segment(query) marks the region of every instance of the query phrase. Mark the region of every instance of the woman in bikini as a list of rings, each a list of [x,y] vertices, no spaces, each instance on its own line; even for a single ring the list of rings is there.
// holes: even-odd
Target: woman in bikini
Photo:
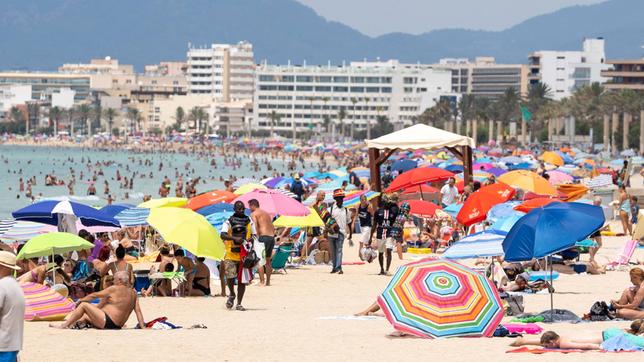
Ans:
[[[619,300],[615,300],[611,301],[612,305],[616,310],[616,316],[622,318],[631,320],[644,318],[644,270],[638,267],[631,269],[629,273],[631,282],[633,286],[626,289],[622,294]]]
[[[123,271],[127,273],[129,277],[130,285],[134,285],[135,278],[134,275],[132,265],[124,260],[126,253],[125,249],[121,244],[115,249],[116,261],[108,264],[109,270],[107,271],[114,275],[119,271]]]
[[[619,186],[619,214],[620,218],[623,228],[625,234],[631,236],[632,232],[629,215],[630,211],[630,197],[627,193],[624,185]]]
[[[97,257],[91,261],[93,268],[93,273],[99,280],[96,284],[95,290],[98,291],[104,289],[105,278],[109,270],[109,266],[106,261],[110,258],[110,248],[108,245],[104,245],[100,250]]]
[[[206,258],[198,257],[195,267],[196,268],[196,272],[194,276],[192,284],[192,288],[190,296],[207,296],[211,295],[210,284],[210,271],[208,267],[204,262]]]

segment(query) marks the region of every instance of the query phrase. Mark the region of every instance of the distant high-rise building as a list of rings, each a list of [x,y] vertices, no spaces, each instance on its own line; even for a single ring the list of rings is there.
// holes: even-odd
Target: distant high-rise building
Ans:
[[[0,84],[30,85],[32,93],[31,100],[45,100],[50,96],[52,92],[62,89],[70,89],[75,91],[74,101],[79,102],[85,100],[89,97],[90,91],[90,74],[74,74],[43,72],[0,72]]]
[[[603,83],[607,79],[601,75],[601,71],[609,68],[605,61],[604,39],[600,38],[584,39],[581,51],[551,51],[543,50],[532,53],[529,57],[528,65],[530,69],[529,78],[531,85],[540,82],[546,84],[552,91],[551,98],[558,100],[571,96],[576,89],[596,82]]]
[[[622,60],[610,60],[605,63],[612,65],[612,68],[602,71],[601,75],[608,78],[608,81],[603,85],[608,89],[630,89],[644,92],[644,58],[640,59]]]
[[[522,64],[497,64],[494,57],[476,57],[473,63],[466,58],[447,58],[441,59],[435,67],[452,70],[452,91],[457,93],[466,94],[471,94],[482,97],[491,98],[500,96],[509,88],[513,88],[522,95],[526,95],[528,87],[528,69],[526,65]]]
[[[241,42],[237,44],[213,44],[209,47],[205,48],[190,47],[187,53],[189,91],[193,94],[208,94],[225,101],[248,100],[253,98],[255,68],[253,46],[247,42]]]

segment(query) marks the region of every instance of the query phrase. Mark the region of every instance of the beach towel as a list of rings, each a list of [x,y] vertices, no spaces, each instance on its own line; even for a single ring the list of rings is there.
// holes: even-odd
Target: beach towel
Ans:
[[[539,347],[535,348],[528,347],[523,347],[512,349],[505,352],[507,353],[530,353],[534,354],[555,353],[561,353],[565,354],[572,353],[580,353],[587,352],[587,350],[573,349],[552,349]]]
[[[633,342],[634,341],[624,334],[620,334],[612,337],[604,341],[601,345],[603,350],[611,352],[624,351],[641,351],[644,347],[639,346]]]
[[[508,323],[504,323],[503,326],[511,333],[540,334],[544,329],[534,323],[518,324]]]

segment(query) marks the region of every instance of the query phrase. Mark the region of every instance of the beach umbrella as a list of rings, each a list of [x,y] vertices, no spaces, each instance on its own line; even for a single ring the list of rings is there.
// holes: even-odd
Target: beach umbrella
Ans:
[[[470,195],[464,203],[456,218],[459,223],[463,225],[468,226],[485,220],[488,212],[494,205],[508,201],[514,196],[515,190],[511,187],[502,183],[495,183],[484,187],[483,187]]]
[[[591,189],[607,188],[608,187],[612,186],[613,184],[612,176],[608,174],[602,174],[592,178],[583,180],[582,183],[587,187]]]
[[[265,211],[273,217],[277,215],[298,216],[307,216],[311,211],[301,203],[294,199],[286,196],[279,192],[271,190],[255,190],[238,197],[234,202],[240,201],[243,202],[246,207],[249,207],[248,202],[253,199],[258,201],[261,210]]]
[[[413,160],[409,159],[402,159],[397,161],[392,164],[391,169],[393,171],[405,172],[415,168],[418,166],[417,162]]]
[[[559,200],[554,198],[542,197],[539,197],[531,199],[525,201],[519,205],[515,206],[514,209],[521,212],[527,213],[531,211],[536,208],[539,208],[554,202],[562,202]]]
[[[545,151],[539,158],[545,162],[549,163],[553,165],[560,166],[564,165],[565,163],[563,159],[560,155],[555,152],[551,151]]]
[[[296,199],[297,197],[297,195],[290,191],[288,191],[284,189],[274,189],[274,191],[278,192],[290,198]]]
[[[71,312],[75,309],[75,303],[70,299],[62,295],[48,287],[43,285],[31,282],[27,282],[20,284],[25,300],[25,312],[24,319],[27,321],[58,321],[62,320]]]
[[[499,158],[499,162],[506,164],[518,164],[523,162],[523,159],[519,157],[515,156],[507,156],[500,159]]]
[[[523,163],[513,164],[509,164],[507,165],[508,169],[512,171],[515,170],[528,170],[532,168],[533,168],[533,164],[528,162],[521,162]]]
[[[18,221],[11,219],[8,219],[0,221],[0,240],[11,241],[26,241],[41,234],[49,232],[48,225],[26,221]]]
[[[525,214],[524,213],[516,212],[516,214],[512,215],[502,218],[497,219],[491,226],[491,229],[500,231],[509,232],[517,221],[522,218]]]
[[[217,203],[219,204],[214,204],[206,206],[195,211],[198,213],[204,216],[210,215],[213,214],[224,211],[230,212],[234,212],[234,208],[232,204],[226,203]]]
[[[452,164],[445,167],[443,168],[446,170],[453,173],[459,173],[464,172],[464,166],[459,164]]]
[[[503,308],[496,288],[490,280],[470,268],[446,259],[433,259],[429,258],[400,266],[387,286],[377,300],[387,319],[396,330],[423,338],[468,337],[491,337],[503,317]]]
[[[153,199],[143,202],[136,207],[142,208],[146,208],[150,209],[168,207],[183,207],[187,204],[188,200],[186,198],[172,197],[167,197],[165,198]]]
[[[50,232],[52,233],[42,234],[35,237],[26,242],[21,250],[17,255],[17,259],[24,259],[48,256],[93,248],[95,246],[86,240],[74,234],[63,232]]]
[[[508,202],[501,203],[493,206],[487,213],[487,220],[492,223],[496,222],[497,220],[509,217],[514,215],[523,216],[523,213],[517,211],[513,208],[520,204],[520,201],[506,201]]]
[[[492,163],[486,162],[477,162],[473,164],[473,169],[476,170],[486,171],[492,168],[494,168],[494,166]]]
[[[561,185],[557,185],[557,189],[561,196],[562,200],[567,202],[574,201],[578,200],[588,193],[589,188],[581,184],[563,184]]]
[[[447,180],[449,178],[454,176],[454,174],[448,171],[434,167],[426,167],[422,168],[418,168],[402,173],[393,180],[387,189],[387,192],[394,192],[406,188],[431,182],[435,182]]]
[[[96,209],[89,206],[71,201],[57,201],[50,200],[37,202],[16,211],[11,214],[15,220],[29,221],[51,225],[61,226],[61,224],[71,222],[71,220],[79,219],[84,226],[119,226],[118,222],[112,217]]]
[[[114,204],[110,205],[106,205],[98,210],[102,212],[109,216],[114,217],[123,210],[136,207],[134,205],[126,204]]]
[[[258,184],[259,182],[253,178],[243,177],[244,178],[240,178],[233,182],[232,187],[234,188],[238,188],[244,185],[249,184]]]
[[[496,177],[497,177],[509,171],[506,170],[501,168],[495,167],[494,167],[487,170],[485,171],[488,173],[492,174]]]
[[[442,254],[441,258],[454,259],[482,258],[499,256],[503,255],[503,248],[502,244],[507,234],[507,232],[489,229],[484,231],[469,235],[456,242]]]
[[[236,189],[233,193],[236,195],[242,195],[255,190],[265,190],[269,189],[265,186],[261,184],[255,183],[248,183],[250,184],[245,184]]]
[[[287,178],[279,176],[277,177],[273,177],[265,179],[260,181],[260,183],[268,187],[269,188],[276,188],[278,183],[282,182],[282,181]]]
[[[219,234],[205,218],[189,209],[168,207],[152,209],[147,219],[148,224],[158,231],[165,241],[182,247],[194,255],[200,257],[204,257],[217,260],[221,260],[224,255],[224,245]]]
[[[525,191],[530,191],[540,195],[557,195],[556,189],[545,179],[534,172],[523,170],[516,170],[504,174],[498,177],[498,181],[516,188],[519,188]]]
[[[422,200],[406,200],[402,202],[408,203],[410,207],[410,214],[420,217],[430,218],[435,216],[436,210],[442,209],[441,207],[431,202]]]
[[[556,170],[546,171],[549,177],[548,181],[553,185],[564,184],[573,182],[573,177],[570,175],[564,172]]]
[[[324,227],[324,223],[317,213],[311,208],[309,208],[309,215],[303,216],[281,216],[274,221],[274,226],[278,228],[294,227],[298,227],[302,228],[307,227]]]
[[[136,226],[147,225],[147,217],[149,216],[151,209],[147,208],[142,208],[137,207],[129,209],[125,209],[115,216],[115,219],[119,222],[122,227],[129,227]]]
[[[225,190],[211,190],[213,191],[206,192],[189,199],[185,207],[194,210],[200,209],[210,205],[222,203],[229,203],[238,196],[233,193]]]
[[[463,206],[463,204],[458,203],[454,203],[450,205],[449,205],[442,210],[445,212],[453,218],[456,218],[457,215],[460,211]]]
[[[555,202],[542,207],[534,209],[517,221],[509,232],[503,244],[505,255],[505,260],[511,262],[527,261],[536,258],[542,258],[567,249],[573,247],[576,242],[585,238],[603,226],[605,219],[602,208],[596,206],[574,202],[567,203]]]
[[[440,190],[434,187],[427,185],[422,184],[420,185],[412,186],[404,189],[401,193],[402,194],[426,193],[427,194],[437,193],[441,191]]]
[[[343,207],[348,208],[357,207],[355,206],[359,205],[361,196],[363,195],[368,199],[366,200],[370,201],[381,194],[378,192],[364,190],[366,191],[351,192],[346,195],[343,202]]]
[[[570,164],[574,162],[574,158],[572,156],[565,152],[559,151],[555,152],[561,157],[565,165],[566,164]]]

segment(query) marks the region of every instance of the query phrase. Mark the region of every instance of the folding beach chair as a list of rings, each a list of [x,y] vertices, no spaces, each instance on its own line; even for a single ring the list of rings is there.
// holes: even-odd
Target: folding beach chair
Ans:
[[[293,249],[293,244],[284,244],[286,245],[281,245],[276,249],[271,262],[271,266],[273,271],[282,270],[286,273],[286,265],[289,257]]]
[[[623,251],[618,255],[616,259],[612,261],[607,264],[607,270],[614,270],[624,266],[628,265],[632,257],[634,252],[638,245],[638,240],[629,240],[624,246]]]

